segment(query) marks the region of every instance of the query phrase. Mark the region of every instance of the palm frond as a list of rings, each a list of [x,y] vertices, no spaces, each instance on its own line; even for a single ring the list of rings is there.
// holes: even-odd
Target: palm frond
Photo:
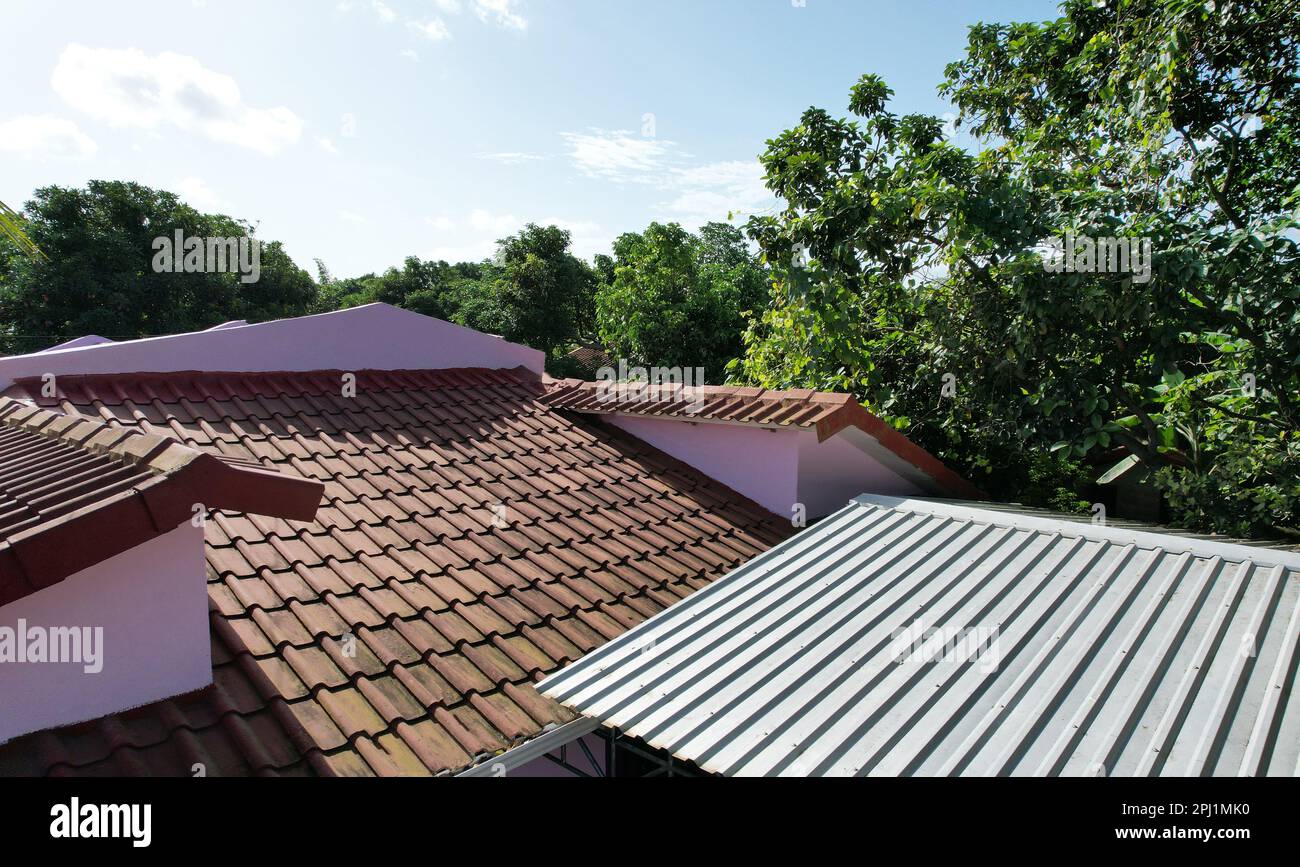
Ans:
[[[2,233],[12,241],[31,258],[48,261],[48,257],[26,234],[23,229],[25,222],[22,217],[7,206],[4,202],[0,201],[0,233]]]

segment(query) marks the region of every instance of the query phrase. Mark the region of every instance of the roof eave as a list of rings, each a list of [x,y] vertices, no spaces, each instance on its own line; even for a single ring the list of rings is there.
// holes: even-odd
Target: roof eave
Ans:
[[[113,456],[125,464],[146,467],[157,475],[130,489],[20,532],[0,543],[0,606],[6,605],[173,530],[196,515],[217,509],[252,513],[291,520],[312,520],[321,501],[325,486],[319,481],[293,477],[211,456],[170,439],[111,426],[91,418],[72,416],[11,401],[0,405],[0,424],[90,451]]]
[[[883,419],[871,413],[854,401],[817,422],[816,429],[819,444],[853,426],[874,439],[884,448],[921,473],[932,484],[924,485],[934,493],[951,495],[963,499],[981,499],[986,496],[980,489],[949,468],[939,459],[894,428]]]
[[[584,415],[657,419],[692,424],[711,424],[759,428],[774,431],[814,430],[819,444],[853,427],[875,440],[883,450],[901,461],[904,466],[894,468],[932,494],[964,499],[983,499],[984,492],[949,468],[940,460],[847,395],[839,405],[809,423],[775,423],[762,418],[755,419],[688,415],[660,410],[655,412],[639,411],[626,404],[593,405],[589,402],[571,406],[569,398],[588,390],[590,383],[570,379],[550,381],[544,400],[555,408]]]

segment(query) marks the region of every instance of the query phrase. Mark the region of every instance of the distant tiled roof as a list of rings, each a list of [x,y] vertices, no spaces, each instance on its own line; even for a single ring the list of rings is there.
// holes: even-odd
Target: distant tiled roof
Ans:
[[[612,383],[565,379],[548,381],[547,402],[554,407],[589,413],[617,413],[681,417],[768,426],[815,428],[820,426],[831,434],[848,424],[847,415],[857,405],[850,394],[819,392],[809,389],[781,391],[750,387],[708,385],[686,388],[678,384]]]
[[[568,353],[566,357],[574,361],[584,371],[593,376],[603,367],[612,366],[613,360],[606,352],[595,346],[581,346]]]
[[[123,426],[169,436],[207,453],[253,461],[324,482],[326,501],[313,521],[289,521],[218,511],[206,525],[215,686],[197,694],[77,727],[23,737],[0,748],[0,772],[188,774],[200,747],[210,753],[209,773],[434,774],[460,770],[573,718],[573,713],[538,695],[532,684],[790,535],[789,525],[729,489],[631,436],[552,411],[538,399],[542,387],[507,371],[468,370],[358,372],[355,397],[341,397],[339,372],[276,374],[142,374],[58,379],[57,405]]]
[[[677,384],[616,383],[547,379],[545,401],[553,407],[588,414],[622,414],[751,425],[765,427],[815,430],[820,442],[852,426],[876,439],[881,445],[934,480],[938,487],[952,496],[979,497],[981,492],[920,446],[863,407],[851,394],[798,389],[781,391],[750,387],[704,385],[687,388]]]
[[[0,400],[0,605],[8,604],[177,527],[192,518],[194,503],[211,508],[255,508],[272,515],[303,518],[313,516],[324,486],[237,461],[219,459],[168,438],[116,427],[78,415],[65,415],[13,400]]]

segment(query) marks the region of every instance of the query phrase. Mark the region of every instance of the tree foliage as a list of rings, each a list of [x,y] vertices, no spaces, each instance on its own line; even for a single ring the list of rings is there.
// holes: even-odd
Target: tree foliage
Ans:
[[[393,267],[378,275],[371,273],[351,278],[335,278],[322,261],[317,261],[318,282],[320,287],[316,308],[320,312],[347,308],[370,303],[380,302],[401,306],[422,314],[449,320],[455,319],[462,305],[460,299],[466,290],[464,284],[472,284],[473,291],[477,291],[486,266],[478,263],[449,264],[444,261],[423,260],[415,256],[407,256],[401,268]]]
[[[25,232],[46,255],[32,258],[13,245],[0,240],[0,320],[8,352],[32,351],[63,339],[92,333],[119,339],[201,329],[235,319],[262,320],[305,313],[314,299],[315,285],[307,273],[296,267],[277,241],[261,245],[259,281],[242,283],[237,273],[156,273],[153,267],[155,238],[181,230],[186,237],[251,237],[253,227],[225,216],[199,213],[169,193],[132,183],[92,181],[83,189],[52,186],[39,189],[25,208]]]
[[[965,57],[949,66],[942,89],[980,144],[968,150],[947,139],[939,118],[888,112],[889,89],[878,77],[864,76],[850,94],[854,122],[811,108],[798,125],[770,141],[763,159],[769,186],[788,203],[784,213],[748,224],[776,278],[772,309],[750,329],[741,376],[760,384],[850,389],[995,494],[1016,497],[1032,474],[1057,464],[1062,489],[1070,487],[1079,461],[1131,453],[1153,471],[1178,519],[1192,526],[1238,533],[1277,532],[1299,524],[1300,287],[1296,280],[1296,182],[1300,175],[1300,14],[1292,4],[1126,0],[1100,5],[1070,0],[1054,22],[972,27]],[[1068,233],[1096,238],[1150,238],[1154,252],[1149,282],[1128,273],[1051,273],[1043,267],[1042,242]]]
[[[557,227],[529,224],[518,233],[500,241],[494,263],[498,269],[492,292],[502,320],[502,332],[506,338],[553,354],[564,348],[590,326],[596,279],[591,267],[570,252],[570,233]]]
[[[324,311],[381,301],[490,333],[557,355],[592,330],[596,277],[591,267],[570,252],[570,233],[557,227],[528,224],[518,233],[499,240],[495,257],[481,262],[452,264],[408,256],[401,267],[353,278],[335,279],[322,262],[317,263],[321,290],[317,308]]]
[[[598,264],[608,277],[596,296],[596,316],[600,337],[611,353],[641,364],[668,367],[703,367],[709,383],[724,380],[728,364],[743,354],[742,336],[750,315],[766,302],[766,276],[738,229],[725,223],[707,223],[696,236],[675,223],[653,223],[642,233],[625,233],[614,244],[614,260]]]

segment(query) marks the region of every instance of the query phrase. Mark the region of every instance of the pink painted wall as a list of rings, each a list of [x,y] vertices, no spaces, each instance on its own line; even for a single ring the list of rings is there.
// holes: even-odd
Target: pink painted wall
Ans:
[[[808,518],[823,517],[845,506],[852,498],[865,493],[908,496],[925,494],[920,487],[884,465],[838,434],[818,444],[815,432],[806,430],[798,432],[798,500],[806,505]]]
[[[212,678],[203,550],[204,531],[187,523],[166,534],[76,574],[55,585],[0,608],[0,626],[15,628],[20,617],[30,626],[103,626],[102,670],[91,675],[78,663],[0,662],[0,742],[29,732],[91,719],[207,686]]]
[[[326,369],[357,370],[431,369],[460,367],[511,368],[522,366],[541,374],[545,358],[542,352],[457,325],[384,304],[376,303],[346,310],[251,325],[222,327],[208,331],[60,350],[0,359],[0,389],[9,387],[15,379],[53,374],[159,372],[198,370],[213,372],[305,371]]]
[[[922,495],[923,490],[840,434],[820,443],[812,430],[775,430],[713,422],[692,423],[682,420],[625,415],[608,417],[612,423],[735,489],[781,517],[792,517],[793,503],[805,504],[808,519],[823,517],[845,506],[851,498],[864,493],[900,495]]]
[[[796,432],[707,422],[694,423],[681,420],[627,415],[607,417],[612,423],[747,496],[779,516],[789,517],[798,492],[799,452]]]

